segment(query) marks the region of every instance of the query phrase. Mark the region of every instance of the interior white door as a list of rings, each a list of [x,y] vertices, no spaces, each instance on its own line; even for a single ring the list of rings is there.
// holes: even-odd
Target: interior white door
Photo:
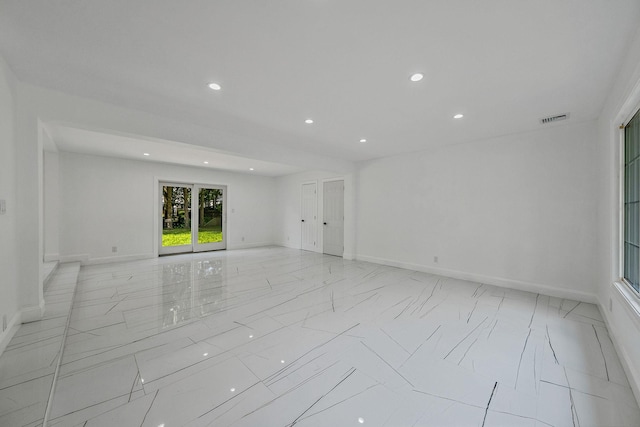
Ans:
[[[317,247],[317,183],[308,183],[302,185],[301,210],[301,246],[303,250],[315,251]]]
[[[323,252],[330,255],[343,256],[344,250],[344,180],[334,181],[325,182],[323,186]]]

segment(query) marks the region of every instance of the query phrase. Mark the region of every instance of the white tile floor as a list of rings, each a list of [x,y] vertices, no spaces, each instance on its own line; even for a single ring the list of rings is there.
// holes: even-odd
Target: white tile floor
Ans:
[[[640,413],[597,307],[587,304],[312,253],[276,247],[169,257],[152,260],[82,268],[49,424],[57,426],[483,426],[640,426]]]
[[[71,308],[74,290],[76,286],[80,264],[76,263],[63,264],[54,271],[55,264],[47,266],[46,276],[52,275],[46,286],[45,296],[46,304],[43,320],[22,325],[17,332],[0,358],[0,427],[26,426],[38,426],[42,425],[61,349],[67,321]]]

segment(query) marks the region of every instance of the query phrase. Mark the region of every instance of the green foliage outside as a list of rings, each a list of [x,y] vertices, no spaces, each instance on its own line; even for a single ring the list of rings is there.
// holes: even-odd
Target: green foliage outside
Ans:
[[[162,242],[162,246],[172,246],[187,245],[191,243],[191,231],[186,229],[163,229]],[[214,227],[212,228],[199,228],[198,239],[199,244],[219,242],[222,241],[222,231],[221,227]]]

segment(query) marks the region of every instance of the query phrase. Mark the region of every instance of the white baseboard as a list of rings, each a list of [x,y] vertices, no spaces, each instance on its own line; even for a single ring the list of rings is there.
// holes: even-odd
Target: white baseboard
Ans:
[[[72,255],[63,255],[59,256],[59,263],[79,262],[83,263],[88,261],[89,259],[89,255],[87,254],[76,254]]]
[[[152,253],[143,253],[145,254],[122,255],[118,256],[100,257],[92,258],[87,254],[64,255],[60,257],[60,263],[80,262],[83,265],[94,265],[140,260],[155,258],[157,256]]]
[[[231,244],[226,248],[229,250],[245,249],[261,247],[272,246],[275,244],[272,242],[254,242],[252,243]]]
[[[2,354],[17,331],[22,321],[21,317],[22,313],[19,311],[14,314],[9,322],[8,322],[6,330],[2,331],[0,334],[0,356]]]
[[[143,254],[123,255],[91,258],[88,254],[65,255],[60,257],[60,263],[75,262],[81,262],[82,265],[98,265],[103,264],[151,259],[155,258],[159,255],[152,253],[141,253]],[[252,243],[247,243],[230,245],[227,249],[230,250],[255,248],[258,247],[272,246],[275,244],[271,242],[256,242]]]
[[[364,255],[356,255],[357,260],[407,269],[459,279],[482,283],[507,288],[514,289],[561,298],[568,299],[590,303],[597,303],[597,298],[595,294],[581,291],[566,289],[535,283],[477,274],[446,269],[417,264],[407,263],[399,261],[380,258]]]
[[[294,249],[302,250],[299,246],[292,244],[289,242],[279,242],[274,244],[275,246],[279,246]],[[356,258],[354,254],[345,252],[344,254],[343,252],[343,259],[350,260],[355,260]],[[321,249],[319,248],[316,250],[310,252],[323,253]]]
[[[43,289],[46,291],[48,287],[49,283],[53,277],[59,266],[59,261],[55,261],[55,264],[54,268],[44,277],[42,278],[43,282]],[[54,261],[44,261],[47,262],[54,262]]]
[[[297,245],[293,244],[290,242],[278,242],[273,245],[289,248],[294,249],[302,249]]]
[[[118,262],[122,262],[142,260],[155,258],[156,256],[152,253],[145,253],[143,254],[136,254],[130,255],[114,256],[93,258],[89,258],[84,261],[82,261],[82,265],[93,265],[106,264]]]
[[[44,312],[45,302],[43,298],[39,304],[40,305],[27,307],[21,309],[21,323],[28,323],[41,320],[43,316]]]
[[[44,254],[43,258],[44,262],[50,262],[59,261],[60,257],[61,256],[57,253],[53,254]]]

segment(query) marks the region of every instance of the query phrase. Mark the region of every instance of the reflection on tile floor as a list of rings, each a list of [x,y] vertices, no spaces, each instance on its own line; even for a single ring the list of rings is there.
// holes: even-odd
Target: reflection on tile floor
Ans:
[[[49,424],[57,426],[487,426],[640,426],[639,410],[599,312],[594,305],[301,251],[277,247],[190,255],[82,268]]]

